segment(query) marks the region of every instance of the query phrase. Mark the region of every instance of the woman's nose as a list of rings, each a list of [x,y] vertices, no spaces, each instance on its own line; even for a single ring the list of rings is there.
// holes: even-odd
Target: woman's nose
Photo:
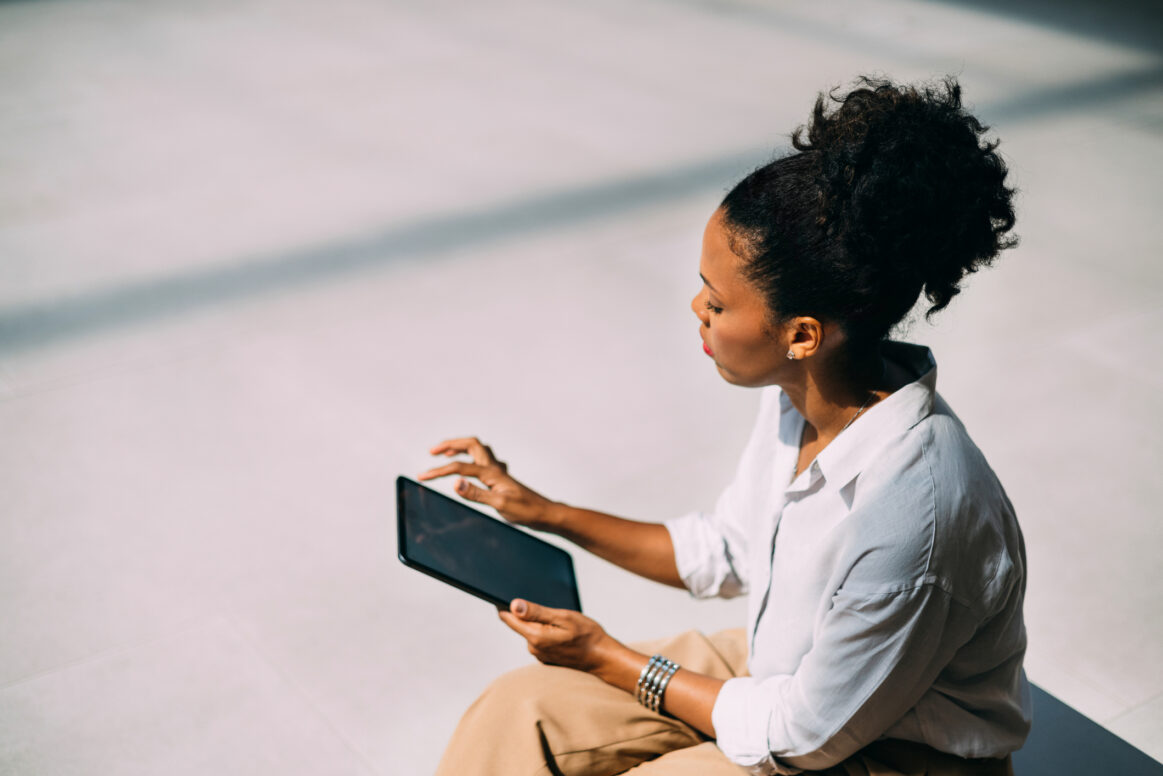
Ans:
[[[703,301],[704,290],[700,290],[700,292],[692,299],[691,306],[692,311],[705,326],[709,322],[709,313]]]

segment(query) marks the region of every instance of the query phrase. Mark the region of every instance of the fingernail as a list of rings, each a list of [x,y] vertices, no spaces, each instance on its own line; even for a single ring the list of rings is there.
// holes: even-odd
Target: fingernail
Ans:
[[[459,480],[456,485],[456,490],[460,492],[467,490],[468,485],[467,481],[463,480]]]
[[[522,600],[516,600],[513,605],[514,612],[519,615],[524,615],[527,610],[527,604]]]

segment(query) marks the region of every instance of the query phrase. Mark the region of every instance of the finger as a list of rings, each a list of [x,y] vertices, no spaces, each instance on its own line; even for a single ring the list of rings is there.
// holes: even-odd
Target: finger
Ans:
[[[477,464],[463,461],[458,461],[431,469],[418,475],[418,479],[423,480],[428,480],[455,474],[465,476],[480,477],[486,468]]]
[[[468,453],[473,442],[480,444],[479,440],[474,437],[466,437],[464,438],[455,438],[445,440],[430,448],[430,454],[435,455],[454,455],[460,453]]]
[[[510,612],[525,622],[538,623],[549,625],[559,625],[570,615],[570,611],[543,606],[521,599],[514,599],[510,604]]]
[[[490,465],[504,474],[508,474],[508,465],[504,462],[497,459],[491,448],[486,447],[490,461]]]
[[[508,611],[502,610],[498,610],[499,618],[511,629],[526,639],[526,641],[532,642],[540,638],[545,626],[539,623],[534,623],[526,622]]]
[[[496,460],[491,449],[485,445],[477,438],[474,437],[467,440],[467,451],[472,457],[474,462],[481,465],[495,464]]]
[[[466,480],[461,479],[456,484],[455,489],[457,494],[466,499],[474,502],[481,503],[499,510],[503,500],[503,497],[487,488],[483,488],[473,484]]]
[[[457,450],[454,443],[459,440],[445,440],[430,448],[429,452],[432,455],[438,455],[442,454],[451,455],[456,454]]]
[[[499,460],[490,446],[486,445],[482,445],[484,452],[489,464],[499,468],[503,472],[507,472],[508,467],[507,464]]]
[[[430,449],[430,455],[444,455],[449,457],[463,453],[469,454],[475,463],[482,465],[499,464],[503,469],[507,468],[497,460],[491,448],[483,443],[476,437],[468,437],[445,440]]]

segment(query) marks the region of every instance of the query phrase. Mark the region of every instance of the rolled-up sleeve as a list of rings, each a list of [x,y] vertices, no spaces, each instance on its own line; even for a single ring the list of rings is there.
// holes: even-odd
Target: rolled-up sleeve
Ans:
[[[719,747],[731,760],[756,772],[788,774],[831,767],[881,736],[889,724],[905,715],[931,686],[938,673],[975,628],[972,615],[934,584],[921,584],[910,589],[874,595],[857,596],[839,592],[814,645],[794,673],[760,679],[745,677],[727,680],[711,712]]]
[[[733,545],[728,536],[715,522],[714,515],[696,512],[666,522],[674,548],[676,566],[680,576],[691,595],[697,598],[719,597],[730,598],[746,592],[743,548]]]

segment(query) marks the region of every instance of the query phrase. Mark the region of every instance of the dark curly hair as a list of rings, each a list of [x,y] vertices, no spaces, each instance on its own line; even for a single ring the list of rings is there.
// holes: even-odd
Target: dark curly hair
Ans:
[[[846,94],[819,95],[806,131],[800,126],[791,137],[796,152],[762,166],[735,186],[721,204],[733,249],[747,261],[746,276],[765,294],[774,323],[805,314],[842,324],[853,347],[879,343],[908,312],[923,291],[932,304],[928,316],[944,308],[959,291],[960,280],[1018,242],[1006,234],[1014,227],[1013,188],[1005,186],[1006,166],[996,152],[997,143],[981,140],[987,128],[962,108],[960,85],[951,76],[934,85],[895,85],[887,80],[864,77]]]

